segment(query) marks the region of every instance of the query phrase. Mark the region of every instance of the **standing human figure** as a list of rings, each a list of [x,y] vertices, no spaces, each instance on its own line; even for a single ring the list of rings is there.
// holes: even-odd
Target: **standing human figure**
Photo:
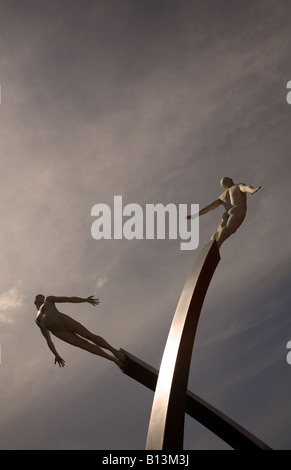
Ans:
[[[87,302],[94,306],[99,304],[99,300],[92,298],[95,296],[89,296],[88,298],[72,297],[60,297],[50,296],[46,297],[40,293],[34,298],[34,303],[38,311],[35,320],[46,340],[49,348],[55,356],[55,364],[58,363],[60,367],[64,367],[65,361],[61,358],[56,349],[51,338],[50,333],[68,343],[114,362],[121,368],[125,365],[126,357],[125,353],[114,348],[101,337],[92,333],[81,324],[65,314],[60,312],[56,307],[54,303],[80,303]],[[112,355],[103,350],[104,349],[110,351]]]
[[[261,186],[256,188],[240,183],[236,185],[230,177],[225,177],[221,179],[220,184],[225,190],[217,199],[199,211],[199,216],[207,213],[223,205],[225,210],[221,221],[216,233],[212,235],[211,240],[216,239],[218,247],[231,235],[235,232],[242,223],[246,215],[247,207],[247,200],[246,193],[253,194],[259,190]],[[187,218],[190,219],[192,216],[188,214]]]

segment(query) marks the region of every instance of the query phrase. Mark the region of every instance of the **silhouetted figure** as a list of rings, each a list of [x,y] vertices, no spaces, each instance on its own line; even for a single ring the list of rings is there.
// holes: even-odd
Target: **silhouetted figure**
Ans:
[[[261,187],[254,188],[250,186],[241,183],[236,185],[230,177],[225,177],[221,179],[220,185],[226,190],[216,200],[199,211],[198,215],[202,215],[223,205],[225,209],[221,222],[217,230],[217,232],[212,235],[211,240],[216,239],[218,247],[231,235],[235,232],[242,223],[246,215],[247,207],[246,198],[246,193],[255,194]],[[190,219],[192,216],[188,214],[187,218]]]
[[[95,299],[91,296],[87,298],[73,297],[58,297],[50,296],[45,298],[41,293],[34,298],[34,303],[38,311],[35,320],[47,342],[48,346],[55,356],[55,364],[58,363],[60,367],[64,367],[65,361],[59,355],[51,339],[50,333],[66,342],[83,349],[91,353],[105,358],[116,363],[121,368],[125,365],[126,357],[124,353],[114,348],[101,337],[94,334],[89,331],[82,325],[70,317],[58,311],[54,303],[62,303],[66,302],[73,303],[78,303],[87,302],[94,306],[99,304],[99,300]],[[104,349],[110,351],[112,355],[102,350]]]

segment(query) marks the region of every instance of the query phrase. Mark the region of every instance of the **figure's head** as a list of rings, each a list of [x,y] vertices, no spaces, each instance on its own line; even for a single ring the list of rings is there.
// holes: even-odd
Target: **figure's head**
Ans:
[[[228,189],[234,185],[234,183],[232,179],[228,177],[223,177],[220,182],[221,186],[226,189]]]
[[[34,303],[37,307],[41,306],[44,302],[45,298],[45,296],[41,294],[37,294],[39,295],[36,295],[34,299]]]

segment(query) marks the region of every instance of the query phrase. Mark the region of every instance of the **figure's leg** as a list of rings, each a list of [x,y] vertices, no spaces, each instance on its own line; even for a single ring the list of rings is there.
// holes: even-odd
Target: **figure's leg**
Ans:
[[[100,336],[96,335],[92,333],[80,323],[70,317],[66,315],[62,314],[61,316],[61,320],[66,329],[73,333],[74,333],[88,340],[93,342],[97,347],[109,350],[112,354],[118,358],[118,360],[124,363],[126,359],[126,357],[124,353],[116,349],[112,346]]]
[[[218,227],[217,232],[212,235],[211,240],[215,239],[218,240],[218,238],[222,230],[227,224],[229,218],[229,214],[226,212],[223,213],[222,219]]]
[[[242,223],[245,217],[244,215],[238,214],[240,215],[234,214],[230,214],[229,219],[228,217],[227,224],[223,227],[222,227],[221,231],[217,233],[216,242],[217,240],[218,247],[220,247],[223,242],[229,237],[236,232],[236,231]]]
[[[55,336],[68,343],[74,346],[78,347],[87,351],[91,353],[105,358],[116,363],[119,367],[123,367],[123,362],[118,359],[114,354],[112,356],[96,345],[88,341],[74,333],[69,331],[58,331],[54,332]]]

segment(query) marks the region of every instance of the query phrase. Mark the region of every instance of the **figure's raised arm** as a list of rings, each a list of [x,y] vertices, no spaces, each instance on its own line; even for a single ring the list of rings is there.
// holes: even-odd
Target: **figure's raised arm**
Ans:
[[[54,296],[50,296],[46,297],[46,301],[57,303],[82,303],[86,302],[90,303],[94,306],[99,304],[99,299],[95,299],[93,295],[86,298],[77,297],[73,296],[74,297],[70,297],[60,296],[62,297]]]
[[[261,187],[262,186],[260,186],[256,188],[251,187],[253,186],[243,184],[239,184],[239,187],[242,192],[253,194],[258,191]]]

